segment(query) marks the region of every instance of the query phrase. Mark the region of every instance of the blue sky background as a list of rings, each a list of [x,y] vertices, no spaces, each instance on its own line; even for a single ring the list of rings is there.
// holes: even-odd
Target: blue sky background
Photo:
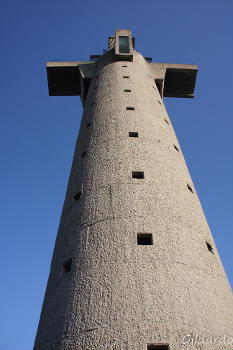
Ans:
[[[165,103],[174,127],[230,282],[233,286],[232,260],[233,198],[233,150],[232,85],[233,41],[232,0],[192,0],[111,1],[43,0],[38,1],[20,0],[9,0],[1,3],[0,25],[1,47],[0,63],[1,77],[1,101],[0,105],[1,125],[0,135],[1,149],[1,231],[0,344],[0,350],[32,350],[48,276],[50,263],[66,189],[75,143],[78,132],[82,110],[79,97],[48,97],[45,61],[89,60],[90,54],[101,54],[107,47],[107,36],[113,35],[116,28],[130,28],[136,38],[136,49],[146,56],[152,56],[153,62],[194,63],[199,66],[195,99],[165,99]]]

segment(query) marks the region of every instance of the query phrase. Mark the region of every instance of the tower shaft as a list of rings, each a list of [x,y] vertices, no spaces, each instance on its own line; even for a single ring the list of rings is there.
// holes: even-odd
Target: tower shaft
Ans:
[[[193,334],[216,336],[232,334],[232,311],[229,307],[232,302],[231,290],[174,131],[164,106],[163,101],[155,81],[161,78],[160,69],[152,69],[141,54],[133,51],[133,60],[116,60],[111,49],[101,57],[95,65],[94,72],[87,93],[81,96],[85,105],[53,257],[50,274],[34,349],[39,350],[61,349],[98,350],[147,349],[147,344],[169,344],[171,350],[181,350],[183,336]],[[228,349],[229,345],[207,345],[189,344],[187,349]]]

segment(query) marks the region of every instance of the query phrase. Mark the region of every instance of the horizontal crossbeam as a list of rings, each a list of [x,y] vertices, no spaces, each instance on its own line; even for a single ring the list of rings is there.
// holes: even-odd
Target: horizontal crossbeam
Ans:
[[[82,95],[82,86],[85,85],[85,81],[89,83],[93,77],[96,63],[92,61],[81,62],[76,61],[72,62],[51,62],[47,63],[47,70],[49,94],[51,96],[65,96]],[[151,77],[157,82],[159,80],[161,88],[160,92],[163,97],[175,97],[192,98],[194,95],[196,76],[198,69],[196,65],[190,65],[162,63],[148,63],[148,66],[151,73]]]
[[[195,65],[181,64],[157,63],[150,63],[149,65],[151,70],[151,74],[154,80],[159,80],[163,81],[163,97],[174,97],[191,98],[194,96],[194,92],[196,80],[196,76],[199,68]]]
[[[79,62],[76,61],[72,62],[47,62],[47,71],[49,94],[51,96],[68,96],[81,95],[81,77],[91,79],[93,74],[93,70],[95,62],[91,61],[83,62]]]

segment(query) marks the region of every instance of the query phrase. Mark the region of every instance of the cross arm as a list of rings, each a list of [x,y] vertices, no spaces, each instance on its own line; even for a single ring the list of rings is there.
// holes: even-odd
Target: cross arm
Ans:
[[[95,62],[91,61],[81,62],[74,61],[72,62],[48,62],[46,66],[47,70],[48,86],[50,96],[68,96],[81,95],[81,87],[82,81],[87,80],[91,80],[93,76],[95,67]]]
[[[195,65],[181,64],[157,63],[149,63],[151,74],[153,78],[160,87],[160,92],[163,97],[179,97],[190,98],[194,97],[194,92],[197,72],[199,68]]]

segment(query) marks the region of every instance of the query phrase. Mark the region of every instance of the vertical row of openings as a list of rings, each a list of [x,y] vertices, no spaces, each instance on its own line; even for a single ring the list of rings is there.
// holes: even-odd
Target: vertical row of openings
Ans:
[[[139,136],[138,132],[129,132],[129,137],[135,137],[133,138],[138,137],[139,137]]]
[[[206,241],[206,245],[208,250],[213,254],[214,252],[213,253],[213,248],[211,244]]]
[[[137,236],[137,245],[153,245],[153,237],[151,233],[138,233]]]
[[[133,171],[132,174],[132,178],[137,179],[144,179],[144,172],[142,171]]]
[[[140,245],[153,245],[153,237],[151,233],[138,233],[137,236],[137,244]],[[147,346],[147,350],[169,350],[170,348],[168,344],[148,344]],[[72,259],[69,259],[63,263],[63,267],[65,272],[67,273],[72,270],[71,269],[72,263]],[[137,179],[144,179],[144,172],[140,171],[133,171],[132,174],[132,178]],[[78,191],[74,196],[74,198],[76,201],[80,199],[82,195],[82,191]],[[156,81],[156,85],[161,96],[161,94],[162,82]],[[210,243],[206,242],[207,249],[213,254],[213,248]],[[129,137],[139,137],[138,132],[129,132]],[[187,187],[193,194],[193,190],[192,187],[188,184],[187,183]],[[126,110],[133,110],[136,108],[128,106],[130,107],[126,107]],[[86,155],[86,151],[85,151],[80,155],[83,159]],[[124,92],[131,92],[131,90],[129,89],[124,89]],[[175,150],[179,153],[179,149],[174,145]],[[168,120],[164,117],[165,123],[169,124]],[[88,129],[91,125],[91,122],[86,125]],[[123,78],[129,78],[129,76],[123,76]],[[122,65],[122,67],[127,67],[127,65]],[[92,101],[91,106],[95,105]],[[97,86],[93,89],[97,90]],[[161,104],[161,103],[158,99],[157,101]]]
[[[128,76],[123,76],[123,78],[127,79],[128,78],[130,77]]]
[[[84,158],[85,157],[87,152],[86,151],[86,150],[82,152],[81,157],[82,158]]]
[[[65,273],[69,273],[71,271],[72,263],[72,259],[71,258],[67,260],[63,263],[63,269]]]
[[[127,106],[126,109],[127,110],[135,110],[135,108],[131,106]]]
[[[73,197],[74,200],[77,201],[81,199],[82,195],[82,191],[80,191],[76,193]]]
[[[188,184],[187,183],[187,188],[188,188],[190,192],[194,193],[192,187]]]
[[[147,350],[170,350],[170,348],[169,344],[148,344],[147,346]]]

